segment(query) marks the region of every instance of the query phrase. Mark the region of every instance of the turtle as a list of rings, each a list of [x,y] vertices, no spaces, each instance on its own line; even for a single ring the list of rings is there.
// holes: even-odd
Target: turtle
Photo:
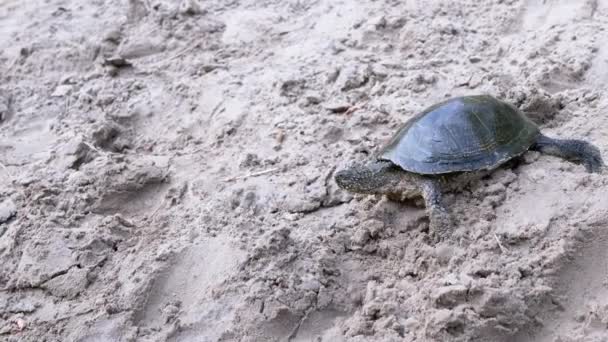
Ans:
[[[355,164],[335,173],[334,178],[339,187],[353,193],[384,195],[390,200],[407,201],[422,198],[430,221],[429,229],[441,239],[450,235],[453,221],[442,200],[444,192],[460,188],[466,183],[490,173],[505,163],[531,150],[583,164],[588,172],[600,173],[604,166],[600,151],[597,147],[583,140],[551,138],[541,133],[539,127],[521,111],[511,104],[490,95],[471,95],[451,98],[431,106],[405,122],[390,140],[374,154],[372,160],[364,164]]]

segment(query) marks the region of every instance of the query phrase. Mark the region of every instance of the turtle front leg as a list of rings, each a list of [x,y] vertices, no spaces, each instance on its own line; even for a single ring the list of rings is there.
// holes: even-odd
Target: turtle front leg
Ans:
[[[563,158],[570,161],[581,163],[585,166],[587,172],[600,172],[604,165],[599,149],[593,145],[585,141],[572,139],[558,139],[550,138],[541,134],[531,149],[543,153]]]
[[[426,210],[429,216],[430,222],[430,230],[436,234],[440,240],[450,236],[453,225],[452,218],[442,201],[442,190],[438,180],[429,178],[422,178],[420,185],[422,191],[422,195],[425,202]]]

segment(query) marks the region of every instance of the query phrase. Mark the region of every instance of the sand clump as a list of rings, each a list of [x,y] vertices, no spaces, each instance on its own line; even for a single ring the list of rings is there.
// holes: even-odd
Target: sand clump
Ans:
[[[13,341],[604,341],[608,319],[607,270],[608,180],[604,174],[587,174],[582,166],[532,152],[445,199],[456,220],[453,243],[435,244],[428,236],[428,220],[419,206],[343,193],[332,180],[335,170],[369,158],[405,120],[430,104],[457,95],[488,93],[505,98],[530,114],[547,135],[587,139],[608,152],[608,99],[603,95],[608,74],[605,29],[608,7],[599,1],[315,1],[112,1],[84,3],[76,1],[23,2],[8,0],[0,2],[0,294],[0,340]]]

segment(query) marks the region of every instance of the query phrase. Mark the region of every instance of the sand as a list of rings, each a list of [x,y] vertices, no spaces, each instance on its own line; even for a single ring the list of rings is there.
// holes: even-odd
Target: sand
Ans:
[[[489,93],[521,107],[549,136],[583,138],[608,152],[608,97],[604,94],[608,80],[608,2],[595,0],[395,1],[387,0],[177,1],[157,0],[87,1],[65,0],[33,1],[1,0],[0,11],[0,341],[497,341],[546,342],[603,341],[608,340],[608,176],[586,173],[582,166],[532,151],[459,192],[446,195],[446,202],[456,221],[452,241],[436,244],[429,236],[424,208],[369,196],[354,196],[338,189],[332,178],[336,170],[368,159],[404,121],[431,104],[455,95]]]

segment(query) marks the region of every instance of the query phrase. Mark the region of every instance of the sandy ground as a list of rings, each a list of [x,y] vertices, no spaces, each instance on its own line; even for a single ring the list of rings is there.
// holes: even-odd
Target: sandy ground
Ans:
[[[432,103],[454,95],[487,93],[507,99],[529,113],[548,136],[585,138],[608,152],[608,31],[608,0],[395,1],[391,0],[215,0],[31,1],[1,0],[0,5],[0,332],[1,341],[496,341],[547,342],[604,341],[608,340],[608,175],[586,173],[584,167],[532,152],[470,186],[465,192],[448,195],[446,200],[457,222],[451,243],[434,244],[428,235],[428,221],[422,208],[372,197],[352,196],[339,190],[332,179],[334,171],[356,161],[366,160],[405,120]]]

